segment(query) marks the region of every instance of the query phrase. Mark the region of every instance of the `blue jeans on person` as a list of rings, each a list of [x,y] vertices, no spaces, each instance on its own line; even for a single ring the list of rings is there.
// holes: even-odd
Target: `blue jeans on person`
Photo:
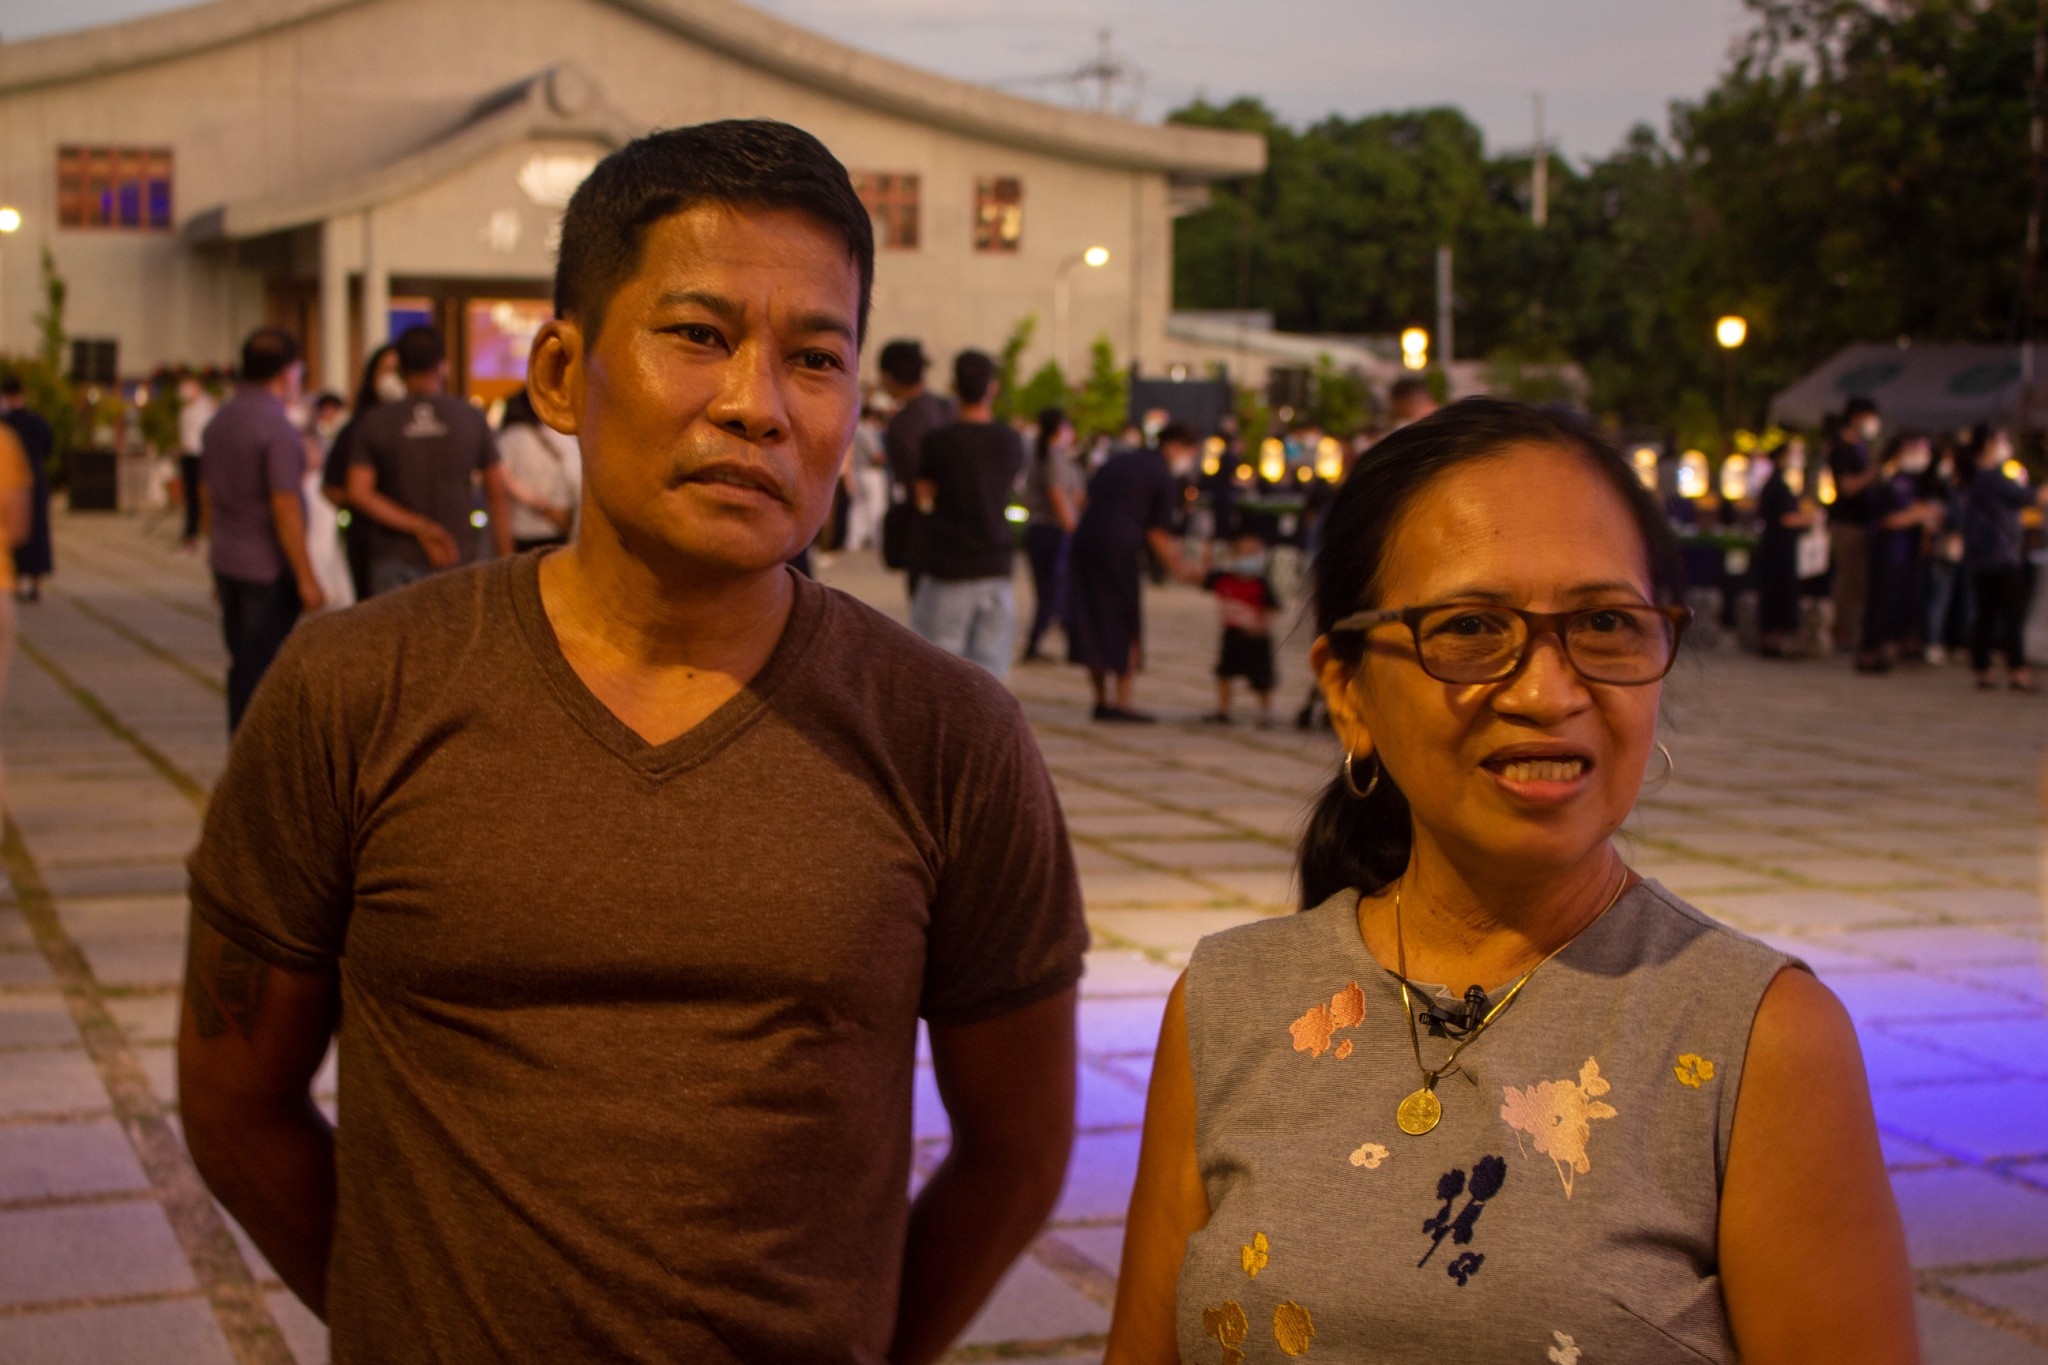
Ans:
[[[232,737],[261,678],[275,658],[301,614],[302,606],[295,579],[287,573],[265,583],[215,574],[215,583],[220,603],[223,635],[230,661],[227,676],[228,727]]]
[[[380,595],[397,590],[423,580],[433,574],[436,570],[409,560],[393,557],[378,557],[371,561],[369,578],[372,595]]]
[[[1025,658],[1037,657],[1041,638],[1054,623],[1063,623],[1065,615],[1071,538],[1057,523],[1031,523],[1025,530],[1025,547],[1032,573],[1035,596],[1034,614],[1026,639]]]
[[[979,665],[1000,680],[1006,678],[1010,666],[1016,628],[1014,589],[1009,577],[946,581],[926,576],[919,581],[912,604],[911,627],[919,636],[949,653]]]

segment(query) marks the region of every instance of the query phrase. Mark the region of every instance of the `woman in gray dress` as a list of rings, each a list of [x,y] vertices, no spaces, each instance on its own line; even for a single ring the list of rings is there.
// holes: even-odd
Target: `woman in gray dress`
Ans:
[[[1378,1362],[1910,1362],[1917,1359],[1907,1261],[1852,1024],[1837,1000],[1796,961],[1719,924],[1629,869],[1612,843],[1653,759],[1660,692],[1685,624],[1671,534],[1619,453],[1577,418],[1474,399],[1404,429],[1362,457],[1332,507],[1316,569],[1316,667],[1346,758],[1313,816],[1300,853],[1304,911],[1204,939],[1169,1002],[1154,1070],[1107,1365],[1318,1358]]]

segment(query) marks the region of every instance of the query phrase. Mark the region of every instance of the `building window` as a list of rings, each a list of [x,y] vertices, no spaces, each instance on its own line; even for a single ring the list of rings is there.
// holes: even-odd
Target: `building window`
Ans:
[[[919,221],[919,199],[920,177],[915,174],[866,172],[855,177],[857,193],[873,219],[876,244],[883,249],[914,250],[920,246]]]
[[[58,149],[58,219],[61,227],[167,230],[173,227],[172,182],[172,151],[166,148],[98,147],[63,146]]]
[[[1017,253],[1021,247],[1022,223],[1022,182],[1016,177],[988,177],[976,180],[974,242],[977,252]]]

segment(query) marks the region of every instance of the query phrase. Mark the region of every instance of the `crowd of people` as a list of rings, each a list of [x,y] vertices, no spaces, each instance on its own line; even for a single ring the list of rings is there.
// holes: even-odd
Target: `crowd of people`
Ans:
[[[281,328],[262,327],[245,342],[235,390],[220,403],[195,377],[181,380],[179,422],[185,546],[205,540],[230,659],[227,698],[230,731],[238,726],[255,688],[300,617],[354,604],[477,560],[487,547],[498,556],[567,543],[582,494],[577,441],[542,424],[524,388],[506,397],[495,433],[477,405],[449,393],[446,346],[434,327],[412,326],[369,356],[352,403],[336,393],[303,394],[303,362],[296,337]]]
[[[1756,457],[1749,476],[1757,494],[1731,511],[1756,525],[1754,568],[1759,651],[1768,659],[1835,653],[1851,656],[1858,672],[1880,675],[1903,663],[1943,664],[1966,658],[1978,689],[1995,689],[1994,662],[2002,668],[2005,687],[2032,692],[2037,685],[2027,662],[2024,629],[2034,592],[2028,542],[2048,490],[2031,488],[2007,430],[1987,425],[1948,438],[1907,431],[1886,437],[1880,412],[1869,399],[1855,399],[1823,432],[1823,460],[1811,461],[1805,440],[1793,436]]]
[[[865,438],[894,485],[878,533],[912,569],[915,634],[789,568],[830,516],[862,423],[858,363],[873,284],[873,225],[845,170],[813,136],[752,120],[654,133],[601,161],[563,214],[554,318],[535,338],[528,396],[546,425],[582,432],[581,531],[554,553],[513,555],[511,456],[438,387],[438,342],[403,335],[377,401],[334,430],[346,510],[371,524],[362,581],[380,600],[296,628],[251,697],[190,863],[191,938],[177,1053],[181,1130],[197,1170],[291,1291],[327,1322],[336,1362],[495,1358],[932,1363],[946,1354],[1055,1207],[1074,1143],[1077,994],[1088,937],[1075,858],[1041,749],[999,673],[1011,663],[1012,488],[1069,441],[1062,415],[1039,418],[1035,448],[993,419],[994,365],[971,351],[953,364],[950,400],[922,390],[922,364],[896,366],[898,412]],[[1299,850],[1303,913],[1239,926],[1198,945],[1163,1019],[1106,1351],[1112,1365],[1278,1352],[1338,1359],[1455,1345],[1480,1358],[1779,1360],[1912,1360],[1912,1280],[1848,1014],[1799,962],[1720,925],[1630,869],[1610,837],[1636,799],[1656,738],[1660,687],[1687,627],[1672,529],[1617,448],[1575,416],[1469,399],[1373,443],[1326,499],[1313,540],[1314,670],[1342,751]],[[1275,609],[1253,529],[1195,563],[1174,533],[1204,442],[1171,421],[1080,472],[1039,467],[1040,553],[1074,661],[1089,668],[1104,721],[1129,720],[1144,562],[1217,591],[1230,676],[1260,681],[1259,622]],[[326,600],[305,541],[307,440],[291,421],[296,345],[266,329],[245,348],[242,386],[200,434],[224,609],[253,618]],[[921,1020],[952,1140],[913,1195],[911,1114]],[[345,1142],[308,1095],[331,1041],[338,1045]],[[563,510],[522,474],[542,531]],[[479,512],[500,554],[451,573],[477,550]]]

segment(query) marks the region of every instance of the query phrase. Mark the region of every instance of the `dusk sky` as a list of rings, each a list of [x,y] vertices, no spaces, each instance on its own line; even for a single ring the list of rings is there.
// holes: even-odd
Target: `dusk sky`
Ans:
[[[901,61],[1058,103],[1077,99],[1072,84],[1047,77],[1076,68],[1095,54],[1098,28],[1111,28],[1113,49],[1143,72],[1142,89],[1124,88],[1117,98],[1151,120],[1200,93],[1217,100],[1255,93],[1292,121],[1436,104],[1460,105],[1483,127],[1491,149],[1531,142],[1531,95],[1545,93],[1551,137],[1565,154],[1580,158],[1606,153],[1639,120],[1663,126],[1669,101],[1698,96],[1714,81],[1746,19],[1741,0],[1175,0],[752,0],[777,16]],[[173,0],[0,0],[0,38],[23,38],[176,7]]]

